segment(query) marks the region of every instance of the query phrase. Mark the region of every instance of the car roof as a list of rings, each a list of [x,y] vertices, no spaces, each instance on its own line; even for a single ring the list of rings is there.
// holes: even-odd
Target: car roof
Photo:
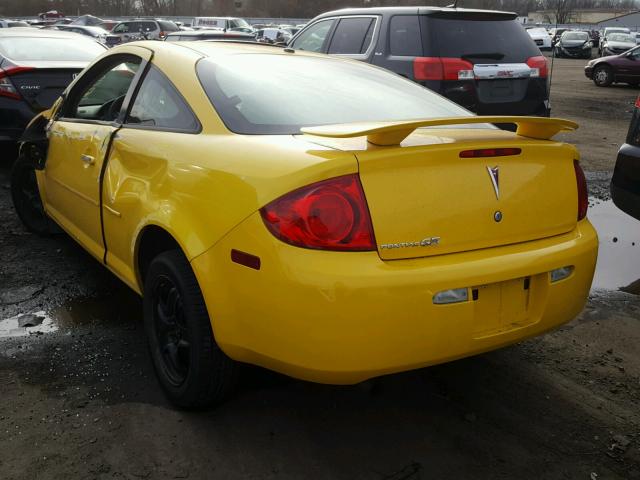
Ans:
[[[314,18],[319,18],[331,16],[348,15],[369,15],[378,13],[387,14],[415,14],[428,15],[445,14],[449,13],[458,15],[467,13],[470,14],[479,13],[497,15],[502,15],[515,18],[518,15],[514,12],[491,10],[442,7],[417,7],[408,7],[380,7],[358,8],[348,8],[330,11],[319,15]]]
[[[77,33],[51,29],[44,30],[30,27],[15,27],[10,29],[4,29],[0,30],[0,36],[5,37],[31,37],[54,38],[70,38],[77,39],[83,36]]]
[[[249,38],[254,38],[254,35],[247,33],[236,31],[231,32],[218,29],[209,29],[205,30],[183,31],[170,32],[167,36],[205,36],[218,35],[222,37]]]

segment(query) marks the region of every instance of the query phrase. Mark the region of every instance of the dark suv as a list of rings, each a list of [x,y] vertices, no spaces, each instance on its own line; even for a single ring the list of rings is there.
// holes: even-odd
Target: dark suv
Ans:
[[[548,63],[531,38],[517,21],[515,13],[478,10],[430,7],[349,8],[330,12],[317,16],[288,43],[291,48],[350,57],[386,68],[415,81],[469,109],[480,114],[529,115],[549,116]]]

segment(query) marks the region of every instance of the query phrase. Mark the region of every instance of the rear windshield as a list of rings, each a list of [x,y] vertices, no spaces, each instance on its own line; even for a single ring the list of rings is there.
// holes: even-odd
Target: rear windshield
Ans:
[[[360,63],[343,61],[329,57],[317,58],[297,55],[242,54],[202,60],[197,65],[198,77],[214,107],[229,130],[243,134],[299,134],[301,127],[367,121],[387,121],[458,116],[471,116],[469,112],[439,95],[395,74]],[[269,72],[264,75],[256,75],[251,72]]]
[[[175,23],[167,21],[157,21],[160,26],[161,30],[166,31],[179,31],[179,28]]]
[[[431,52],[429,56],[464,58],[473,63],[524,63],[528,58],[540,55],[540,51],[521,25],[515,19],[482,19],[440,18],[432,16],[425,16],[427,27],[428,36],[425,40],[425,51]]]
[[[98,43],[85,37],[85,39],[80,36],[76,38],[32,37],[10,37],[0,38],[0,53],[10,59],[16,61],[91,61],[104,52],[105,48]]]

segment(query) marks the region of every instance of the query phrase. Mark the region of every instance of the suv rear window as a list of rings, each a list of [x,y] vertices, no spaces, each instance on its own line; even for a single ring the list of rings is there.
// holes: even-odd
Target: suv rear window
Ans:
[[[158,21],[161,30],[166,32],[169,31],[179,31],[179,27],[175,24],[173,22],[165,21]]]
[[[483,16],[463,16],[440,17],[434,15],[424,16],[427,26],[425,31],[429,32],[428,37],[424,39],[426,52],[430,52],[429,56],[457,58],[463,58],[474,63],[524,63],[528,58],[540,55],[540,51],[521,25],[510,16],[500,19],[495,16],[487,18]]]

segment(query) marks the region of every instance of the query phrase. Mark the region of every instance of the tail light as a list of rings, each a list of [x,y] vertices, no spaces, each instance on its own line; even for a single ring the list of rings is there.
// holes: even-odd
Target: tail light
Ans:
[[[527,65],[532,69],[530,77],[539,78],[546,78],[548,75],[548,64],[546,58],[543,56],[534,56],[536,57],[531,57],[526,61]]]
[[[640,108],[640,96],[638,96],[635,102],[635,106],[636,108]]]
[[[166,35],[164,31],[160,31],[159,36],[159,38],[163,39]]]
[[[574,167],[576,176],[578,197],[578,211],[577,220],[579,221],[585,218],[587,214],[588,204],[588,195],[586,178],[583,170],[580,165],[578,160],[574,160]]]
[[[470,80],[474,79],[473,64],[467,61],[457,58],[421,57],[414,58],[414,76],[415,80]]]
[[[9,77],[27,71],[34,70],[30,67],[9,67],[5,69],[0,69],[0,96],[8,97],[15,99],[21,99],[21,96],[11,81]]]
[[[375,251],[375,241],[370,216],[361,184],[356,173],[323,181],[298,189],[275,200],[261,209],[261,215],[266,226],[273,235],[284,242],[295,246],[313,249],[349,251]]]

